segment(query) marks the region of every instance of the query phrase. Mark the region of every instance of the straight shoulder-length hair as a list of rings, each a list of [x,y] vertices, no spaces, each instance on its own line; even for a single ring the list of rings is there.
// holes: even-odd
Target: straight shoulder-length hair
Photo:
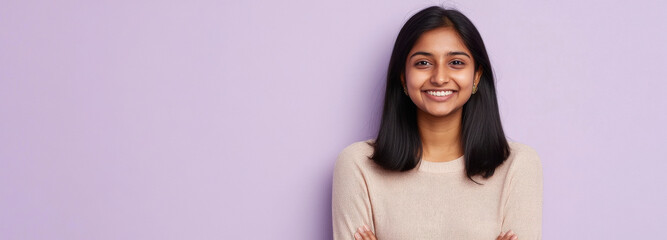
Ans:
[[[495,89],[493,72],[484,43],[477,29],[467,17],[457,10],[447,9],[437,6],[432,6],[418,12],[409,19],[401,29],[396,39],[391,56],[387,72],[383,110],[378,133],[375,141],[369,143],[375,150],[370,158],[384,169],[396,171],[405,171],[415,168],[422,155],[422,145],[417,123],[417,108],[410,98],[404,94],[400,77],[405,72],[407,56],[417,40],[424,32],[442,27],[452,27],[458,34],[472,55],[475,65],[475,71],[483,71],[476,91],[464,105],[462,110],[461,141],[464,154],[466,175],[471,181],[478,183],[471,178],[477,174],[486,179],[492,176],[496,168],[504,162],[510,154],[510,148],[502,128]]]

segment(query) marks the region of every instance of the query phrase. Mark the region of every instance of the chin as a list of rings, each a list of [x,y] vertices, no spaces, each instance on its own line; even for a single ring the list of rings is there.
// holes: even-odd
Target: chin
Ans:
[[[431,109],[427,111],[424,111],[424,113],[426,113],[431,116],[436,117],[446,117],[458,112],[456,111],[461,109],[442,108],[439,109]]]
[[[446,113],[438,113],[430,114],[434,117],[446,117],[452,114],[448,112]]]
[[[424,112],[431,116],[436,117],[445,117],[451,114],[453,112],[448,110],[446,111],[428,111]]]

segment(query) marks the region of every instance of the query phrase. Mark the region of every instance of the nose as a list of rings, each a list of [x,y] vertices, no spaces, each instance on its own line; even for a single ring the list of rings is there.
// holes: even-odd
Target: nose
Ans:
[[[435,70],[431,78],[431,83],[437,86],[439,86],[449,82],[448,74],[447,71],[446,64],[439,64],[435,69]]]

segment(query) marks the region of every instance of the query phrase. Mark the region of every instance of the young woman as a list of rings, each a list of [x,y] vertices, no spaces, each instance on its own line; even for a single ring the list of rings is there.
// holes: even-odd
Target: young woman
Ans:
[[[388,68],[383,114],[377,138],[355,143],[343,149],[337,160],[334,171],[332,208],[334,239],[369,239],[392,240],[421,239],[541,239],[543,178],[541,162],[535,151],[526,145],[506,140],[501,124],[495,90],[493,72],[481,36],[471,21],[460,12],[433,6],[418,12],[407,21],[398,34]]]

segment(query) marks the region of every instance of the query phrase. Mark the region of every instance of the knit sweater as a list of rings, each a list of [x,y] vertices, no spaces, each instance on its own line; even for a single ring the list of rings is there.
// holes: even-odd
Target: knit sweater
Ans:
[[[403,240],[454,239],[493,240],[501,233],[511,229],[521,240],[541,239],[543,178],[541,162],[536,152],[528,146],[514,142],[509,142],[511,153],[507,160],[497,167],[492,177],[485,179],[480,176],[473,176],[474,180],[484,185],[479,185],[466,178],[464,156],[445,162],[433,162],[421,160],[414,169],[403,172],[385,170],[368,157],[373,154],[373,148],[367,144],[370,140],[351,144],[342,150],[337,159],[334,170],[332,196],[332,213],[334,240],[343,240],[354,239],[353,235],[357,228],[366,224],[376,235],[378,240]]]

